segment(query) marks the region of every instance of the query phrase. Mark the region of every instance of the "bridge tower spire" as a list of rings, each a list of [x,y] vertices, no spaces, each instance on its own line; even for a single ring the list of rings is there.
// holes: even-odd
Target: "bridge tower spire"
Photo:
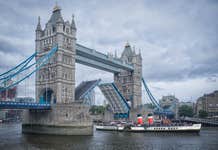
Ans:
[[[76,30],[76,25],[74,19],[74,14],[72,14],[72,15],[71,28],[75,30]]]
[[[38,16],[38,22],[37,26],[36,31],[42,31],[40,20],[40,16]]]

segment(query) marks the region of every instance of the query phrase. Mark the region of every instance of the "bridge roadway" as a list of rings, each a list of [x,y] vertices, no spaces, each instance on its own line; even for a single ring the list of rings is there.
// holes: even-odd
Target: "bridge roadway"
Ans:
[[[0,101],[0,109],[36,109],[40,110],[45,109],[51,109],[51,105],[49,104],[33,103],[21,102],[5,101]]]
[[[79,44],[76,44],[76,62],[78,63],[92,67],[106,71],[114,73],[118,73],[122,71],[123,70],[133,71],[133,66],[124,62],[120,59],[109,55],[106,55],[97,51],[86,47]]]

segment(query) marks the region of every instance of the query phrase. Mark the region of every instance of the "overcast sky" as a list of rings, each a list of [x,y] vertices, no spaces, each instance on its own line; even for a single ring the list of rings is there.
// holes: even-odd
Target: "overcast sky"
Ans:
[[[218,89],[218,0],[212,0],[140,0],[122,0],[124,1],[115,0],[107,1],[99,0],[81,1],[66,0],[57,2],[62,9],[62,15],[65,20],[71,21],[72,14],[74,14],[77,28],[77,42],[86,46],[97,50],[104,53],[113,53],[117,51],[120,56],[127,40],[133,46],[135,46],[137,52],[141,49],[143,60],[143,76],[147,82],[152,92],[157,99],[164,95],[173,94],[181,100],[187,101],[191,100],[194,101],[205,93],[209,93]],[[41,16],[42,28],[50,17],[56,1],[48,0],[41,1],[39,0],[21,0],[17,1],[11,0],[0,0],[0,72],[5,71],[33,53],[35,46],[35,31],[38,16]],[[105,82],[113,82],[113,75],[109,73],[77,64],[76,65],[76,84],[84,80],[96,79],[100,78]]]

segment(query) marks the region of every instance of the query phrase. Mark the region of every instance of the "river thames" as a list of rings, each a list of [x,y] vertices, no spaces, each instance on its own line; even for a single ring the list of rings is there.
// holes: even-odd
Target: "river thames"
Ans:
[[[70,149],[75,150],[103,150],[101,149],[110,150],[140,150],[144,149],[153,150],[206,150],[218,150],[218,128],[203,128],[199,134],[183,133],[136,133],[116,132],[112,132],[94,131],[94,136],[61,136],[39,135],[21,134],[21,124],[0,124],[0,150],[8,150],[12,149],[17,150],[28,149],[39,150],[37,149],[62,150]]]

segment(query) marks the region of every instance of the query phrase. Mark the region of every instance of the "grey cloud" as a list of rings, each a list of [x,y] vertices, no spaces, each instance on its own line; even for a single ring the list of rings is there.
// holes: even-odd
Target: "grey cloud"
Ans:
[[[159,81],[172,82],[176,81],[179,82],[184,80],[188,81],[197,78],[209,78],[214,75],[218,74],[217,62],[218,58],[218,20],[216,19],[218,14],[218,3],[214,0],[195,0],[191,1],[187,0],[182,0],[178,1],[168,0],[164,1],[160,0],[154,1],[150,0],[128,1],[120,0],[104,1],[95,0],[91,1],[62,1],[58,2],[62,9],[62,14],[65,19],[70,20],[74,12],[77,28],[77,42],[83,44],[88,47],[98,50],[104,53],[113,52],[116,50],[120,56],[124,47],[125,42],[129,41],[131,45],[135,45],[137,53],[140,48],[143,56],[143,74],[146,80],[153,82]],[[3,43],[0,48],[0,53],[11,48],[7,53],[14,53],[12,49],[16,49],[16,52],[24,57],[28,56],[34,52],[34,41],[35,35],[34,31],[37,23],[37,16],[41,16],[42,24],[43,27],[50,17],[55,1],[22,0],[18,1],[0,1],[0,19],[5,21],[0,22],[0,42]],[[95,78],[101,78],[107,81],[113,80],[113,76],[109,73],[86,67],[81,65],[77,65],[76,77],[79,83],[79,78],[82,74],[84,80],[94,78],[89,74],[95,74]],[[1,59],[1,66],[5,65],[4,62],[8,62],[9,56]],[[9,66],[13,64],[9,62]]]
[[[5,42],[2,38],[0,41],[0,51],[2,52],[9,53],[13,53],[17,52],[17,48],[6,41]]]

